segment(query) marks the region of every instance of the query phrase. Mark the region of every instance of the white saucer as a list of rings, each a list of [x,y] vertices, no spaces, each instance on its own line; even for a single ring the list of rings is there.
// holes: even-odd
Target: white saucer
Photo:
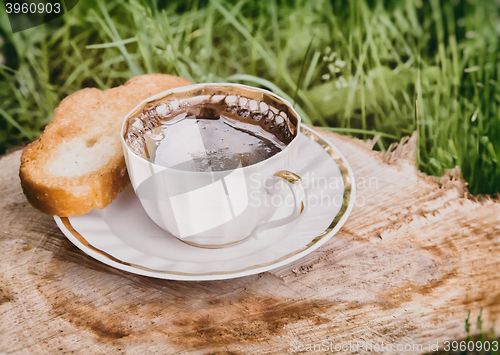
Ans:
[[[90,256],[112,267],[133,273],[158,278],[176,280],[212,280],[227,279],[255,274],[273,269],[295,261],[310,253],[328,241],[343,225],[351,211],[355,195],[355,185],[351,168],[338,149],[312,129],[303,126],[300,141],[301,160],[292,163],[291,170],[301,175],[306,193],[306,207],[301,217],[288,225],[264,231],[258,235],[233,246],[217,249],[208,249],[191,246],[176,239],[158,227],[147,217],[133,191],[130,187],[121,193],[111,205],[101,210],[94,210],[87,215],[67,218],[54,217],[59,228],[73,244]]]

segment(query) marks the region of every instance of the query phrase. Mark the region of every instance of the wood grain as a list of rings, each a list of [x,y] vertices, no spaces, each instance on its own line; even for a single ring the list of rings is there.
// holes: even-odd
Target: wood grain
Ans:
[[[298,262],[267,273],[227,281],[205,282],[183,282],[156,280],[115,270],[88,257],[66,240],[51,218],[32,208],[22,194],[18,176],[19,150],[0,159],[0,183],[2,188],[0,244],[2,252],[0,262],[0,353],[51,353],[55,352],[100,353],[118,352],[135,353],[151,352],[174,353],[277,353],[332,349],[349,352],[349,346],[379,347],[398,344],[429,345],[465,336],[464,321],[469,311],[473,320],[482,309],[483,327],[500,333],[500,203],[497,199],[470,199],[462,182],[451,174],[439,180],[419,175],[411,158],[414,145],[413,138],[384,154],[373,152],[368,143],[337,135],[329,135],[352,165],[357,181],[357,201],[351,217],[337,235],[323,247]]]

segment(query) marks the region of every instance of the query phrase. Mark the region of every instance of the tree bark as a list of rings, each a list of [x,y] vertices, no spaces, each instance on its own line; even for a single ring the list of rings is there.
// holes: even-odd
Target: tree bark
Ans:
[[[0,247],[3,252],[0,261],[0,352],[28,353],[80,352],[91,353],[125,352],[200,353],[274,353],[336,350],[342,353],[367,349],[398,353],[396,346],[412,346],[419,352],[429,351],[446,340],[466,337],[464,323],[470,311],[471,333],[476,333],[476,319],[480,311],[484,331],[492,329],[499,335],[500,293],[500,201],[488,198],[471,198],[467,193],[464,183],[453,174],[437,179],[425,176],[416,170],[413,158],[414,140],[405,141],[387,153],[373,152],[369,143],[338,135],[328,134],[351,163],[357,182],[357,199],[353,212],[344,227],[323,247],[295,263],[270,272],[232,280],[208,282],[185,282],[158,280],[118,271],[90,258],[73,246],[57,228],[51,216],[44,215],[30,206],[22,193],[18,176],[20,150],[5,156],[0,161],[0,183],[2,187]]]

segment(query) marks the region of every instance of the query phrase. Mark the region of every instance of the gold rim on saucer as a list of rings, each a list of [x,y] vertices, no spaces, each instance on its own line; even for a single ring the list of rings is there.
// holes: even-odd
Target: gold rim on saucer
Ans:
[[[216,271],[205,273],[189,273],[174,271],[154,269],[137,264],[121,260],[114,256],[94,246],[79,232],[73,227],[68,217],[54,217],[60,220],[68,232],[85,247],[107,259],[112,262],[150,272],[161,274],[167,274],[185,276],[190,276],[229,275],[236,274],[273,265],[293,257],[298,254],[314,246],[333,230],[348,210],[348,208],[352,203],[353,182],[346,160],[328,142],[312,129],[302,125],[301,129],[301,133],[321,146],[325,151],[335,162],[340,170],[344,186],[344,190],[341,207],[337,214],[333,216],[329,226],[321,233],[311,238],[307,244],[299,249],[285,255],[279,258],[268,262],[247,267],[242,269],[227,271]]]

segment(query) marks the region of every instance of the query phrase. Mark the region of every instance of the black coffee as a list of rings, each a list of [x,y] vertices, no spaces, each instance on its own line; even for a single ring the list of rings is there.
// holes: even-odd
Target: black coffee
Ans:
[[[124,137],[129,147],[137,154],[159,165],[189,171],[224,171],[247,166],[266,160],[281,151],[293,140],[297,133],[297,119],[287,106],[278,99],[268,94],[237,87],[215,87],[196,88],[189,92],[169,95],[168,100],[149,103],[136,114],[128,119]],[[240,95],[247,91],[251,97]]]
[[[146,154],[149,160],[159,165],[190,171],[221,171],[234,169],[241,166],[245,167],[262,161],[281,151],[285,145],[271,133],[268,132],[258,125],[251,124],[217,114],[213,117],[201,117],[184,113],[173,119],[160,125],[145,134],[145,146]]]

